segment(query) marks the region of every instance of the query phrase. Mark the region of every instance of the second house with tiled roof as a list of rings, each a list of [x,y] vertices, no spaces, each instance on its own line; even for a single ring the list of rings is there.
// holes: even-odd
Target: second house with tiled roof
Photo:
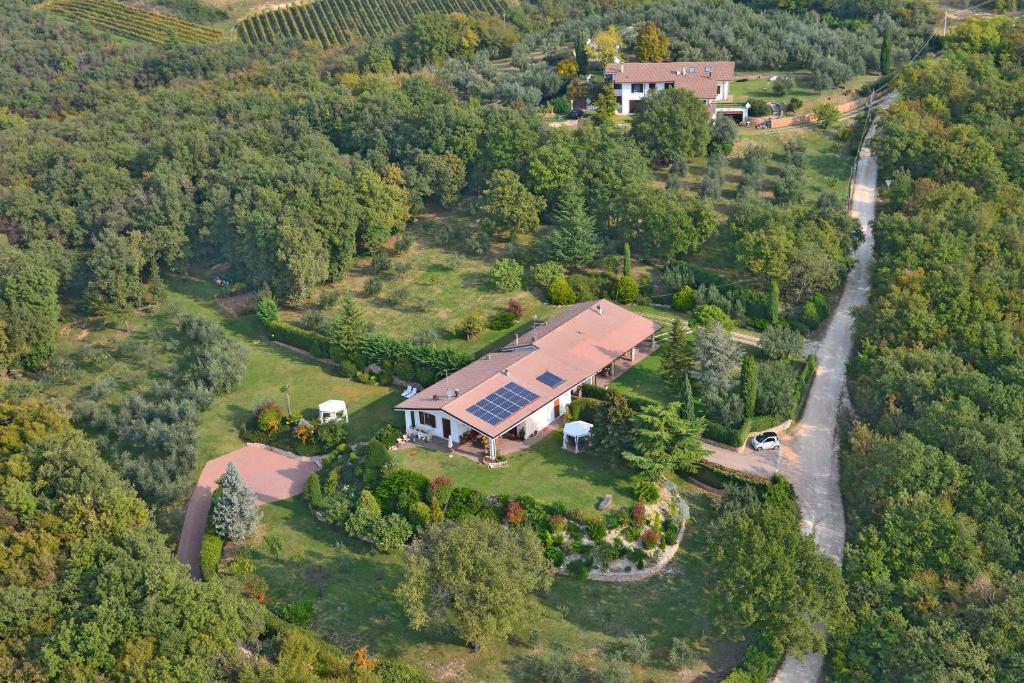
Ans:
[[[730,100],[729,87],[735,76],[735,63],[730,61],[702,61],[698,62],[640,62],[608,64],[604,70],[604,77],[612,83],[618,104],[618,113],[631,114],[635,102],[656,91],[674,88],[686,89],[707,105],[711,115],[726,114],[742,122],[746,117],[746,108],[741,106],[731,107],[720,106]]]

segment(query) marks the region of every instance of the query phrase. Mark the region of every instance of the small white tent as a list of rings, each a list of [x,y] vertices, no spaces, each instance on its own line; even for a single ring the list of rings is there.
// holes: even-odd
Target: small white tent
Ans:
[[[574,452],[579,453],[579,443],[580,439],[589,437],[593,426],[592,424],[584,421],[579,420],[565,424],[563,431],[563,449],[569,450],[569,439],[573,439]]]
[[[319,421],[321,424],[338,419],[342,419],[347,423],[349,419],[347,408],[345,401],[332,399],[324,402],[319,405]]]

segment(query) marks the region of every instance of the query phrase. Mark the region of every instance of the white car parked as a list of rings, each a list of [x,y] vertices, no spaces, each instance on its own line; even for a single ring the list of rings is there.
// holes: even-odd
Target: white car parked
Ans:
[[[778,449],[782,446],[779,437],[775,432],[764,432],[752,438],[750,444],[753,449],[757,451],[773,449]]]

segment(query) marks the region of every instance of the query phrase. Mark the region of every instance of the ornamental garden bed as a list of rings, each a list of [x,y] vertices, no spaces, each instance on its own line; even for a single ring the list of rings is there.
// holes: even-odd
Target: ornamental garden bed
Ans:
[[[689,506],[672,483],[665,480],[660,487],[658,500],[652,503],[637,501],[629,511],[619,510],[608,514],[603,518],[578,522],[556,515],[550,519],[551,532],[545,537],[546,554],[560,572],[583,579],[646,578],[660,571],[676,553],[685,530],[685,525],[689,517]]]

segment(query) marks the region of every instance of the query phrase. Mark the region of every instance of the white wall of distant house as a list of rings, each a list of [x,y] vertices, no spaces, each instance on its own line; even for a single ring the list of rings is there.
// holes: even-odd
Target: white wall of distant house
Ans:
[[[671,85],[665,81],[656,83],[632,83],[615,84],[614,89],[615,95],[619,103],[619,113],[630,114],[632,110],[632,103],[641,100],[649,93],[662,90]],[[717,81],[719,92],[713,101],[727,101],[729,97],[729,81]],[[634,92],[633,85],[636,85],[639,92]]]

